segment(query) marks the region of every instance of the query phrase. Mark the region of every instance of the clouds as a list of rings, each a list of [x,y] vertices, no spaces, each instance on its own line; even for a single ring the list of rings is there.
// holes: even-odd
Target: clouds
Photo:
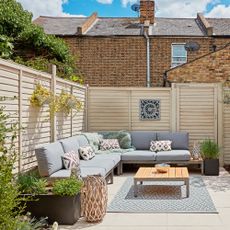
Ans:
[[[230,4],[226,4],[230,1],[229,0],[225,1],[225,6],[223,0],[156,0],[156,16],[161,17],[196,17],[197,12],[203,12],[206,16],[211,17],[230,17]],[[25,9],[33,13],[34,17],[35,18],[41,15],[48,16],[85,16],[83,15],[71,15],[63,10],[63,5],[69,3],[74,3],[74,7],[78,8],[82,4],[83,0],[17,0],[17,1],[21,3]],[[120,2],[120,7],[126,8],[127,14],[129,16],[131,11],[129,6],[135,3],[139,2],[139,0],[90,0],[104,5],[109,5],[113,4],[116,5],[116,10],[120,9],[117,6],[115,1]],[[90,2],[91,1],[87,0],[89,5],[90,8]],[[94,10],[92,7],[92,13]],[[107,15],[110,16],[115,16],[113,15]],[[80,2],[78,6],[78,1]],[[209,9],[209,12],[206,10]],[[85,12],[84,10],[81,11]]]
[[[112,4],[113,2],[113,0],[95,0],[99,3],[106,4]]]
[[[230,5],[226,6],[226,5],[221,4],[221,0],[159,0],[161,1],[156,1],[156,15],[160,17],[196,17],[197,13],[201,12],[205,13],[208,17],[230,17]],[[138,0],[121,0],[122,6],[127,8],[128,4],[133,4],[140,1]],[[209,6],[213,7],[212,8],[210,12],[207,12],[207,7]]]
[[[222,18],[226,17],[230,18],[230,5],[228,6],[222,5],[218,5],[214,7],[210,12],[205,15],[208,17],[224,17]]]
[[[121,0],[121,2],[123,7],[127,7],[129,3],[130,4],[133,4],[139,1],[137,0]]]
[[[42,15],[45,16],[85,16],[83,15],[72,15],[63,12],[63,7],[62,9],[63,4],[67,3],[69,1],[67,0],[33,0],[33,2],[30,0],[16,0],[22,4],[23,8],[33,13],[33,19],[37,18],[37,17]]]

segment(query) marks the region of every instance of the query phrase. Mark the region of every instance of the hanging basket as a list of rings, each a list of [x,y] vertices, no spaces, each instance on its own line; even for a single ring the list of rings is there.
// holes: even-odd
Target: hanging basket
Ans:
[[[105,178],[104,178],[100,176],[88,176],[84,181],[84,186],[82,192],[82,214],[86,219],[87,222],[98,222],[102,220],[106,213],[108,196],[107,191],[107,184]]]

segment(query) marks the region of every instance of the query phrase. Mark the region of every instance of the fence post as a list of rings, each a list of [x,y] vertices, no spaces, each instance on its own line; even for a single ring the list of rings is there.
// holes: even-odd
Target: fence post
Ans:
[[[51,141],[54,142],[57,140],[57,136],[56,127],[57,123],[56,122],[56,116],[55,112],[51,111],[50,115],[51,129]],[[51,86],[51,90],[54,96],[56,95],[56,65],[52,65]]]
[[[220,159],[220,165],[223,166],[224,164],[224,151],[223,149],[224,145],[223,138],[224,134],[224,130],[223,125],[224,127],[223,116],[224,112],[223,99],[223,86],[220,82],[217,87],[217,102],[218,108],[217,113],[218,121],[217,128],[218,126],[217,133],[218,134],[217,137],[218,145],[219,145],[221,150]]]
[[[88,110],[89,94],[89,86],[87,83],[85,90],[85,101],[84,106],[85,116],[84,127],[84,131],[86,132],[90,131],[88,129]]]
[[[71,109],[71,115],[70,113],[71,117],[70,124],[71,125],[70,130],[71,133],[70,134],[72,138],[73,134],[73,118],[74,112],[73,114],[73,109]],[[73,90],[73,86],[71,84],[71,91],[70,92],[72,96],[74,94]]]
[[[19,146],[18,161],[18,171],[21,172],[23,167],[22,152],[22,134],[23,136],[22,129],[22,98],[22,80],[23,72],[21,68],[19,71],[18,92],[18,102],[19,118],[19,133],[18,142]]]
[[[175,83],[173,83],[171,87],[171,122],[170,120],[171,124],[171,131],[174,132],[177,130],[177,115],[178,117],[177,110],[177,87]]]

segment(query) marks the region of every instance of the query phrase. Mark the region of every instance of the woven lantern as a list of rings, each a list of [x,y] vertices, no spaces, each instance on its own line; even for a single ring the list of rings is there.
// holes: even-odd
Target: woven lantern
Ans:
[[[87,222],[98,222],[102,220],[106,213],[108,196],[107,188],[107,184],[105,178],[100,176],[88,176],[84,181],[84,186],[82,192],[82,214],[86,219]]]

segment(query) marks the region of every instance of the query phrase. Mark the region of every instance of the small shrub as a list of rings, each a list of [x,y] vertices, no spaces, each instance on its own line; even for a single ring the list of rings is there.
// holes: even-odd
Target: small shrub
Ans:
[[[69,178],[55,181],[53,185],[53,193],[54,195],[65,196],[73,196],[79,193],[83,185],[83,182],[79,180],[78,181],[75,177],[71,177]]]
[[[216,159],[220,156],[219,155],[220,150],[218,144],[211,140],[212,139],[206,139],[208,140],[204,140],[201,144],[200,148],[201,150],[201,154],[204,159]]]
[[[26,174],[22,174],[18,176],[18,178],[17,183],[21,192],[21,193],[26,194],[35,194],[37,195],[42,194],[46,194],[47,192],[46,188],[47,184],[47,181],[44,179],[35,177],[34,175]]]

